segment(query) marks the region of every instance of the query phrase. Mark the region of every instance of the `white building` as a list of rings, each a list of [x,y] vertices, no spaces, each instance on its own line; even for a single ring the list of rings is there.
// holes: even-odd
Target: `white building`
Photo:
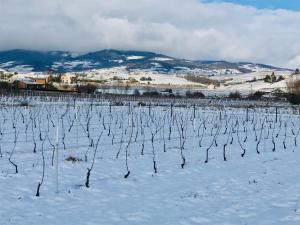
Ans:
[[[62,74],[60,78],[62,83],[67,84],[69,84],[76,83],[76,79],[77,80],[75,75],[71,74]]]

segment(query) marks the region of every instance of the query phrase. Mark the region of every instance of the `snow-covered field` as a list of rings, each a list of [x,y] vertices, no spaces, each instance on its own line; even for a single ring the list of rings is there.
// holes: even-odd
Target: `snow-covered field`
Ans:
[[[272,73],[268,72],[264,72],[260,71],[259,72],[255,72],[243,74],[227,76],[222,76],[216,77],[218,81],[226,80],[225,85],[223,84],[222,83],[221,87],[217,88],[218,91],[239,91],[245,93],[250,93],[251,91],[255,92],[256,91],[261,91],[270,92],[279,89],[283,91],[286,91],[287,87],[287,80],[291,79],[291,72],[289,71],[276,71],[274,72],[275,76],[282,76],[286,79],[281,81],[272,83],[268,83],[263,81],[266,75],[270,75]],[[256,80],[255,82],[253,81]]]
[[[79,79],[94,81],[98,82],[100,81],[105,82],[105,85],[120,85],[120,81],[125,85],[132,84],[133,79],[135,81],[134,86],[147,86],[147,85],[160,87],[161,86],[167,86],[170,88],[193,88],[204,92],[211,89],[215,92],[214,94],[227,96],[231,92],[238,91],[246,95],[250,94],[252,92],[258,91],[271,92],[275,90],[287,91],[287,87],[286,82],[294,77],[290,74],[293,72],[286,70],[274,71],[275,76],[278,78],[282,75],[283,79],[282,81],[272,83],[264,82],[265,75],[271,75],[273,71],[259,71],[248,73],[238,73],[231,71],[233,73],[227,74],[221,70],[219,75],[209,77],[210,79],[222,82],[220,86],[213,86],[206,83],[200,83],[189,81],[185,78],[185,74],[193,74],[196,76],[203,76],[203,71],[191,71],[189,72],[163,73],[151,70],[136,70],[128,71],[125,66],[106,69],[101,69],[89,70],[82,72],[78,72],[66,73],[71,76],[79,76]],[[45,77],[49,75],[41,73],[26,72],[22,73],[16,74],[9,80],[13,81],[25,77]],[[73,61],[71,66],[75,65],[83,65],[89,68],[89,64],[81,61]],[[161,58],[161,60],[165,60],[168,58]],[[57,66],[61,66],[58,63]]]
[[[124,79],[126,80],[134,78],[135,79],[141,84],[146,84],[150,83],[152,85],[175,85],[173,86],[180,85],[185,86],[189,85],[194,86],[206,87],[206,85],[188,81],[182,76],[181,76],[174,74],[165,74],[159,73],[152,71],[147,71],[139,70],[131,72],[127,71],[125,67],[116,67],[118,68],[106,69],[94,70],[83,73],[86,75],[85,79],[96,80],[109,80],[115,78],[113,77],[117,77],[120,79]],[[141,78],[147,78],[150,77],[152,81],[141,81]]]
[[[30,107],[18,107],[15,99],[1,99],[0,122],[1,169],[0,178],[0,225],[105,224],[168,224],[172,225],[177,224],[300,224],[300,185],[299,174],[300,153],[299,149],[300,137],[299,111],[288,107],[278,108],[276,121],[276,108],[241,108],[202,106],[175,104],[140,106],[133,102],[113,103],[102,101],[54,99],[48,101],[30,100]],[[78,160],[74,162],[65,160],[71,156]],[[39,182],[41,184],[38,198],[36,195]],[[88,185],[87,180],[88,170],[90,175]]]

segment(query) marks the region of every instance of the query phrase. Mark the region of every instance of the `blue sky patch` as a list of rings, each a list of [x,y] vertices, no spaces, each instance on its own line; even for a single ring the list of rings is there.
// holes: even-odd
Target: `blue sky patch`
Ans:
[[[289,10],[300,11],[300,1],[298,0],[205,0],[202,2],[217,2],[215,3],[224,2],[228,2],[236,4],[244,5],[248,5],[253,6],[260,9],[285,9]]]

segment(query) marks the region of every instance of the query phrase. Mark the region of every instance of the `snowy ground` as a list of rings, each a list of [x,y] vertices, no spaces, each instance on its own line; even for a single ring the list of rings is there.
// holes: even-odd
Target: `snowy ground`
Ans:
[[[268,72],[257,72],[235,75],[227,76],[223,76],[215,77],[219,80],[228,80],[225,82],[226,86],[222,85],[220,86],[222,87],[217,88],[217,91],[229,92],[234,91],[238,91],[240,92],[249,94],[252,90],[253,92],[257,91],[261,91],[270,92],[279,89],[283,91],[286,91],[287,87],[287,82],[291,77],[291,72],[289,71],[276,71],[275,74],[278,78],[278,76],[282,76],[286,79],[281,81],[272,83],[268,83],[263,81],[262,79],[264,79],[266,75],[270,75],[272,73]],[[253,81],[254,79],[258,80],[254,82],[250,82],[248,81]]]
[[[270,83],[264,82],[263,80],[266,76],[272,74],[272,70],[259,70],[255,72],[247,73],[237,73],[227,74],[220,72],[221,74],[210,77],[211,79],[220,81],[221,83],[220,87],[214,87],[210,85],[198,83],[186,80],[184,76],[191,73],[182,72],[172,73],[162,73],[151,70],[139,70],[129,71],[124,67],[117,67],[106,69],[90,70],[80,73],[67,73],[70,75],[74,75],[84,76],[83,80],[100,81],[105,82],[105,85],[127,85],[131,85],[135,88],[148,86],[160,88],[177,88],[197,90],[204,92],[209,91],[208,95],[212,95],[211,93],[221,96],[227,96],[231,92],[239,91],[245,95],[258,91],[271,92],[278,89],[283,91],[287,91],[287,81],[292,78],[291,71],[287,70],[274,71],[275,77],[283,76],[284,80],[278,82]],[[46,74],[29,72],[24,71],[12,77],[11,81],[18,79],[29,77],[46,77]],[[203,75],[202,71],[194,72],[194,75],[199,76]],[[83,65],[84,63],[80,61],[74,61],[73,64]],[[161,60],[166,60],[169,58],[158,58]],[[89,63],[84,66],[89,67]],[[136,55],[131,57],[137,57]],[[134,79],[137,82],[133,82]]]
[[[178,107],[155,107],[111,106],[106,102],[96,102],[92,105],[88,102],[77,102],[74,109],[73,103],[54,102],[50,103],[35,102],[33,107],[23,108],[2,105],[0,113],[0,143],[2,155],[0,159],[0,200],[0,225],[81,224],[137,224],[183,224],[300,224],[300,182],[299,177],[300,151],[298,146],[300,142],[299,133],[300,126],[298,112],[288,108],[278,109],[278,118],[276,122],[275,108],[265,108],[249,109],[247,121],[246,109],[226,108],[222,109],[207,107],[186,108]],[[59,120],[59,193],[56,193],[56,163],[51,165],[57,130]],[[87,168],[91,167],[95,147],[88,147],[91,139],[96,142],[102,131],[90,180],[90,188],[85,187]],[[38,184],[41,180],[43,169],[42,152],[45,159],[45,178],[40,190],[40,197],[35,196]],[[182,122],[185,144],[181,154],[180,148],[180,126]],[[74,156],[84,161],[72,163],[65,160],[69,156]],[[154,151],[151,144],[151,131],[155,132],[158,126],[160,129],[154,137]],[[13,165],[9,163],[9,156],[19,166],[17,175]],[[125,180],[126,168],[126,155],[128,156],[129,177]],[[223,146],[227,142],[226,154],[227,162],[223,157]],[[208,163],[204,163],[206,156],[206,150],[210,145]],[[246,151],[245,156],[241,158],[242,149],[239,142]],[[182,170],[182,155],[187,160]],[[89,126],[90,138],[87,137],[86,127]],[[126,147],[132,134],[132,138],[126,154]],[[153,159],[156,163],[157,173],[154,172]],[[48,135],[49,139],[45,140],[42,151],[42,141]],[[35,141],[37,145],[36,153],[33,152]],[[12,153],[16,134],[16,147]],[[144,155],[140,154],[144,142]],[[273,153],[273,138],[276,148]],[[172,131],[168,140],[170,125]],[[119,150],[121,154],[116,158]],[[164,142],[166,146],[164,153]]]

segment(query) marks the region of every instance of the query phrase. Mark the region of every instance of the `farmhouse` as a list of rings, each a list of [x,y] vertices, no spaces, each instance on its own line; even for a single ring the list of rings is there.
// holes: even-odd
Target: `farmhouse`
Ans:
[[[30,78],[33,82],[39,85],[42,85],[44,89],[45,88],[46,88],[47,83],[47,79],[45,78],[41,78],[34,77]]]
[[[41,90],[45,88],[46,83],[45,83],[38,79],[35,82],[34,78],[21,78],[17,79],[13,82],[14,86],[18,89],[26,89],[37,90]]]
[[[74,75],[70,74],[64,74],[60,76],[61,82],[65,84],[69,84],[76,83],[77,79],[78,78]]]

